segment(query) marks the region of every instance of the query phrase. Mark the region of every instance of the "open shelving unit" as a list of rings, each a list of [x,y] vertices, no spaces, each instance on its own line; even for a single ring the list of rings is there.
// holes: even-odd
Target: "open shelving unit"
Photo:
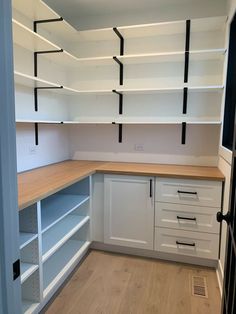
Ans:
[[[19,213],[20,237],[21,267],[22,303],[22,312],[28,314],[37,312],[46,304],[50,297],[57,289],[87,251],[90,245],[90,194],[91,178],[87,177],[61,190],[26,208],[22,209]]]
[[[16,84],[34,88],[39,99],[38,90],[43,89],[45,93],[50,92],[67,96],[71,96],[71,101],[76,106],[68,106],[68,117],[60,120],[52,118],[27,119],[17,118],[17,123],[34,123],[38,137],[38,124],[119,124],[170,124],[221,125],[220,109],[217,117],[206,116],[202,114],[201,118],[189,115],[187,111],[188,103],[188,95],[194,93],[195,97],[200,97],[201,93],[217,93],[220,99],[224,88],[221,77],[226,50],[224,46],[224,33],[226,18],[222,17],[171,22],[118,27],[85,31],[77,31],[42,1],[25,1],[13,0],[13,8],[18,14],[13,15],[14,43],[18,46],[22,46],[33,55],[40,51],[47,51],[40,58],[34,66],[42,68],[43,60],[47,59],[70,73],[71,78],[66,84],[59,79],[43,79],[47,76],[40,72],[40,76],[18,71],[15,72],[15,80]],[[183,93],[183,105],[185,109],[179,108],[179,115],[172,117],[153,116],[153,112],[146,112],[141,119],[133,114],[129,116],[123,113],[123,108],[126,104],[126,97],[134,97],[133,103],[129,100],[127,106],[135,106],[135,95],[141,94],[145,96],[163,94],[168,95],[172,93]],[[119,106],[116,116],[111,112],[104,116],[99,113],[99,107],[92,95],[99,97],[115,97]],[[20,14],[30,21],[27,25],[17,20]],[[87,105],[94,107],[92,116],[87,110]],[[108,86],[106,76],[111,77]],[[52,49],[56,53],[46,53]],[[149,73],[153,81],[150,85]],[[217,34],[216,39],[212,40],[213,35]],[[109,102],[109,99],[103,98],[104,102]],[[155,70],[158,77],[153,77]],[[205,97],[206,105],[210,102]],[[78,107],[80,115],[77,116]],[[118,128],[122,133],[122,127]],[[169,40],[164,39],[167,35]],[[78,99],[77,104],[74,98]],[[92,84],[88,84],[90,79]],[[208,40],[211,35],[211,41]]]
[[[30,68],[25,72],[16,70],[15,75],[15,84],[33,88],[36,113],[38,109],[39,89],[46,93],[50,92],[71,97],[65,103],[68,113],[63,119],[45,118],[16,118],[16,123],[35,123],[35,141],[38,146],[38,124],[120,124],[119,133],[123,133],[121,124],[170,124],[221,125],[221,113],[219,109],[217,116],[207,116],[202,113],[201,117],[191,116],[188,112],[189,95],[198,99],[202,112],[212,99],[205,96],[203,104],[202,93],[209,94],[216,93],[221,100],[223,92],[222,76],[225,53],[224,40],[226,17],[219,17],[118,27],[83,31],[76,30],[60,16],[41,0],[13,0],[13,18],[14,42],[19,54],[34,55],[34,76]],[[158,97],[161,93],[168,97],[172,93],[183,94],[182,105],[178,102],[179,114],[170,118],[168,111],[165,118],[151,111],[147,111],[143,117],[138,117],[130,110],[128,116],[122,106],[135,107],[137,95],[146,95],[145,104],[149,107],[148,96]],[[118,107],[116,116],[112,105],[106,115],[99,113],[99,97],[103,97],[103,102],[108,104],[112,97],[117,100]],[[66,78],[62,80],[60,75],[48,79],[48,61],[60,69]],[[161,103],[157,97],[157,107]],[[88,107],[95,108],[89,112]],[[67,107],[67,103],[75,105]]]

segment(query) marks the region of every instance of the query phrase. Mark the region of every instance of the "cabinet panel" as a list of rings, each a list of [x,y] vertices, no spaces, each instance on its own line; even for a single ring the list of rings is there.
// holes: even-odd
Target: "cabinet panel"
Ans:
[[[219,235],[215,234],[208,234],[204,233],[194,232],[164,228],[155,228],[155,250],[161,252],[172,253],[189,256],[194,256],[202,258],[214,259],[218,259]]]
[[[156,202],[155,205],[155,224],[156,226],[186,230],[203,232],[214,233],[219,233],[219,229],[220,225],[216,220],[216,213],[221,209],[219,208],[203,207],[187,205],[173,204],[168,203]]]
[[[105,175],[105,201],[104,224],[104,243],[113,244],[138,248],[153,249],[154,208],[153,188],[154,180],[153,178],[145,177],[109,175]]]
[[[169,179],[156,179],[156,200],[158,201],[171,203],[201,206],[216,207],[220,207],[221,205],[222,183],[220,182],[209,181],[191,180]]]

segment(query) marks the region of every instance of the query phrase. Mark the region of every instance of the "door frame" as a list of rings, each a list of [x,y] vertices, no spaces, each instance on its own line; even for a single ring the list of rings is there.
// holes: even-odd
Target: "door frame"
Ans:
[[[7,0],[0,0],[0,41],[1,45],[0,62],[0,128],[0,313],[9,314],[18,314],[21,310],[21,300],[20,277],[13,281],[13,263],[20,258],[19,245],[18,201],[17,190],[17,174],[16,151],[15,105],[14,100],[14,83],[13,60],[12,20],[12,14],[11,1]]]

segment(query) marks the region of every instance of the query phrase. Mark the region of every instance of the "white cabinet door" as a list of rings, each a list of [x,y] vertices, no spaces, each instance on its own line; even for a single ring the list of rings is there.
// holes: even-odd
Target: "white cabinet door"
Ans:
[[[121,175],[105,175],[105,189],[104,228],[104,242],[110,244],[146,249],[153,249],[154,221],[154,178],[150,177],[129,176]]]

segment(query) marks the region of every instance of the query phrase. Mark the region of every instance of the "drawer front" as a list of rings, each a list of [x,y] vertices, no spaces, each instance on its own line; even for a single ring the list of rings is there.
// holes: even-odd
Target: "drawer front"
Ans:
[[[216,219],[216,213],[221,209],[219,208],[203,207],[187,205],[173,204],[168,203],[156,202],[155,205],[155,225],[161,227],[172,228],[182,230],[197,231],[201,232],[214,233],[219,233],[219,229],[220,225]]]
[[[199,206],[216,207],[221,207],[222,182],[194,180],[166,179],[156,178],[156,201],[166,202],[171,203],[191,205]]]
[[[155,228],[155,250],[160,252],[171,253],[189,256],[193,257],[193,256],[202,258],[213,259],[218,259],[219,236],[215,234],[210,234],[194,232],[186,231],[180,230],[182,231],[166,228],[162,228],[158,227],[160,228]]]

